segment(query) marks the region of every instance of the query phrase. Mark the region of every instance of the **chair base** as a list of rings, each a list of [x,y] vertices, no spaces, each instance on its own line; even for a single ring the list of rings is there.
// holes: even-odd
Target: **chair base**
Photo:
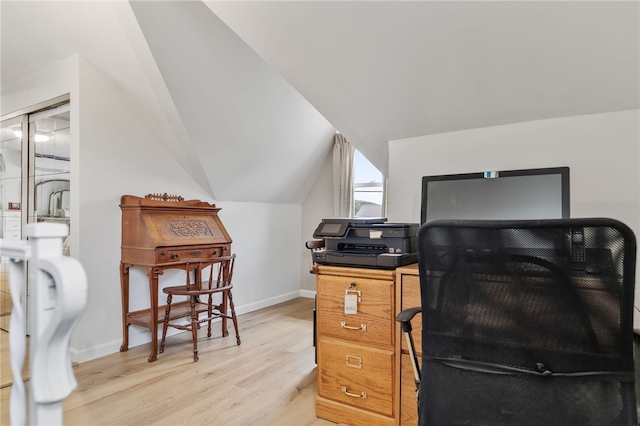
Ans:
[[[193,343],[193,353],[194,361],[198,361],[198,331],[203,323],[207,322],[207,336],[211,337],[212,322],[220,317],[223,337],[228,336],[227,319],[232,319],[235,331],[237,344],[241,344],[233,300],[231,279],[235,259],[235,255],[209,258],[182,259],[183,269],[186,273],[184,285],[164,287],[163,291],[167,296],[163,326],[162,338],[159,352],[163,353],[168,327],[191,332]],[[171,321],[179,318],[188,318],[191,320],[186,324],[172,323]],[[173,296],[186,297],[185,301],[177,303],[172,306]],[[219,303],[214,301],[214,297],[218,293],[221,298]],[[203,270],[208,270],[208,278],[202,276]],[[204,318],[200,318],[202,314],[206,314]],[[202,301],[206,299],[206,304]]]
[[[206,322],[208,324],[207,331],[207,337],[210,338],[212,334],[212,322],[219,319],[221,323],[223,337],[229,336],[229,332],[227,328],[227,319],[231,319],[233,323],[236,334],[236,344],[240,346],[241,342],[239,334],[237,319],[231,298],[229,298],[229,305],[231,309],[231,315],[222,314],[216,309],[208,316],[204,318],[200,318],[200,314],[204,313],[208,314],[208,305],[205,303],[197,302],[192,305],[189,301],[172,304],[169,297],[166,307],[165,316],[163,323],[163,330],[161,342],[158,353],[164,353],[164,347],[166,339],[166,334],[169,327],[184,331],[188,331],[192,333],[194,363],[199,360],[197,344],[198,337],[197,330],[201,328],[201,324]],[[181,324],[171,323],[172,320],[186,317],[192,317],[192,322],[185,324]]]

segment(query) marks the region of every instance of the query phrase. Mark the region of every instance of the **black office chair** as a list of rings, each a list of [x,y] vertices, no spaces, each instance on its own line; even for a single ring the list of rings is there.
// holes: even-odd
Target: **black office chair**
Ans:
[[[615,220],[598,218],[536,221],[432,221],[422,226],[417,236],[422,305],[422,364],[419,382],[419,425],[562,425],[637,425],[634,383],[633,332],[633,309],[636,255],[635,237],[628,227]],[[400,313],[397,319],[410,330],[410,318],[417,310]]]

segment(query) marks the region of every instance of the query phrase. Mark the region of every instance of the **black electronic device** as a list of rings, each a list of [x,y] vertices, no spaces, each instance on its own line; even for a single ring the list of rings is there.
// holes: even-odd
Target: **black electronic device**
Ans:
[[[422,177],[421,223],[437,219],[456,220],[507,220],[530,219],[557,219],[570,217],[569,167],[554,167],[549,168],[497,171],[457,174],[426,176]]]
[[[416,236],[419,225],[415,223],[411,224],[403,223],[386,223],[386,218],[340,218],[336,219],[323,219],[313,234],[314,238],[321,238],[325,240],[325,249],[312,252],[314,262],[319,264],[391,269],[416,262]]]
[[[335,218],[323,219],[322,221],[315,231],[313,235],[314,238],[321,238],[344,237],[346,234],[350,226],[355,225],[376,224],[380,224],[386,222],[387,218],[378,217],[374,218]]]

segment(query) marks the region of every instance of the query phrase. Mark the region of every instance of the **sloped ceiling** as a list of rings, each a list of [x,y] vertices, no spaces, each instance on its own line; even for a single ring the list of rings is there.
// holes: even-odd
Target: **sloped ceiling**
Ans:
[[[243,42],[200,1],[152,2],[65,2],[47,1],[39,2],[1,1],[0,6],[1,28],[2,94],[10,92],[13,84],[27,74],[35,72],[48,63],[61,60],[77,52],[86,58],[156,136],[173,154],[186,171],[217,201],[285,203],[301,204],[317,176],[330,149],[335,129],[323,116]]]
[[[162,90],[163,84],[140,30],[126,2],[51,2],[0,1],[0,52],[1,74],[0,104],[4,113],[12,112],[5,110],[2,99],[13,91],[12,86],[24,77],[41,69],[51,63],[63,60],[74,54],[79,54],[87,60],[142,121],[175,158],[207,192],[213,192],[198,160],[197,154],[189,140],[167,92]]]
[[[303,200],[328,152],[335,130],[297,91],[259,57],[210,10],[202,2],[132,2],[131,6],[176,107],[203,163],[205,171],[218,200],[299,202]]]
[[[511,1],[389,1],[247,2],[243,1],[27,2],[0,1],[1,32],[2,92],[10,89],[13,82],[49,62],[77,53],[88,58],[186,169],[217,200],[292,203],[302,202],[329,150],[334,129],[338,129],[384,173],[387,169],[388,140],[541,119],[638,108],[640,104],[640,10],[638,1]]]
[[[389,140],[482,127],[558,117],[639,108],[639,70],[640,11],[638,2],[586,1],[404,1],[231,2],[207,1],[207,5],[301,93],[381,170],[386,171]]]

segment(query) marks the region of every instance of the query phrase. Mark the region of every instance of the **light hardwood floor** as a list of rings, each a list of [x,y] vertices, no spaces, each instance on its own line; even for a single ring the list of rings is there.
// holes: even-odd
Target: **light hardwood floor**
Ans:
[[[69,425],[265,425],[325,426],[334,424],[315,417],[316,375],[312,330],[313,299],[301,298],[239,316],[241,346],[236,346],[232,327],[228,338],[220,337],[220,326],[214,327],[214,337],[208,339],[204,328],[200,330],[202,336],[199,340],[199,362],[193,362],[190,334],[184,333],[168,338],[164,353],[159,355],[156,362],[147,363],[150,345],[144,345],[78,365],[73,369],[79,386],[64,402],[64,424]],[[0,424],[8,424],[8,403],[10,386],[1,390],[2,409]]]
[[[9,289],[8,282],[8,274],[5,270],[4,262],[0,260],[0,330],[8,331],[9,323],[9,319],[12,307],[12,302]]]

